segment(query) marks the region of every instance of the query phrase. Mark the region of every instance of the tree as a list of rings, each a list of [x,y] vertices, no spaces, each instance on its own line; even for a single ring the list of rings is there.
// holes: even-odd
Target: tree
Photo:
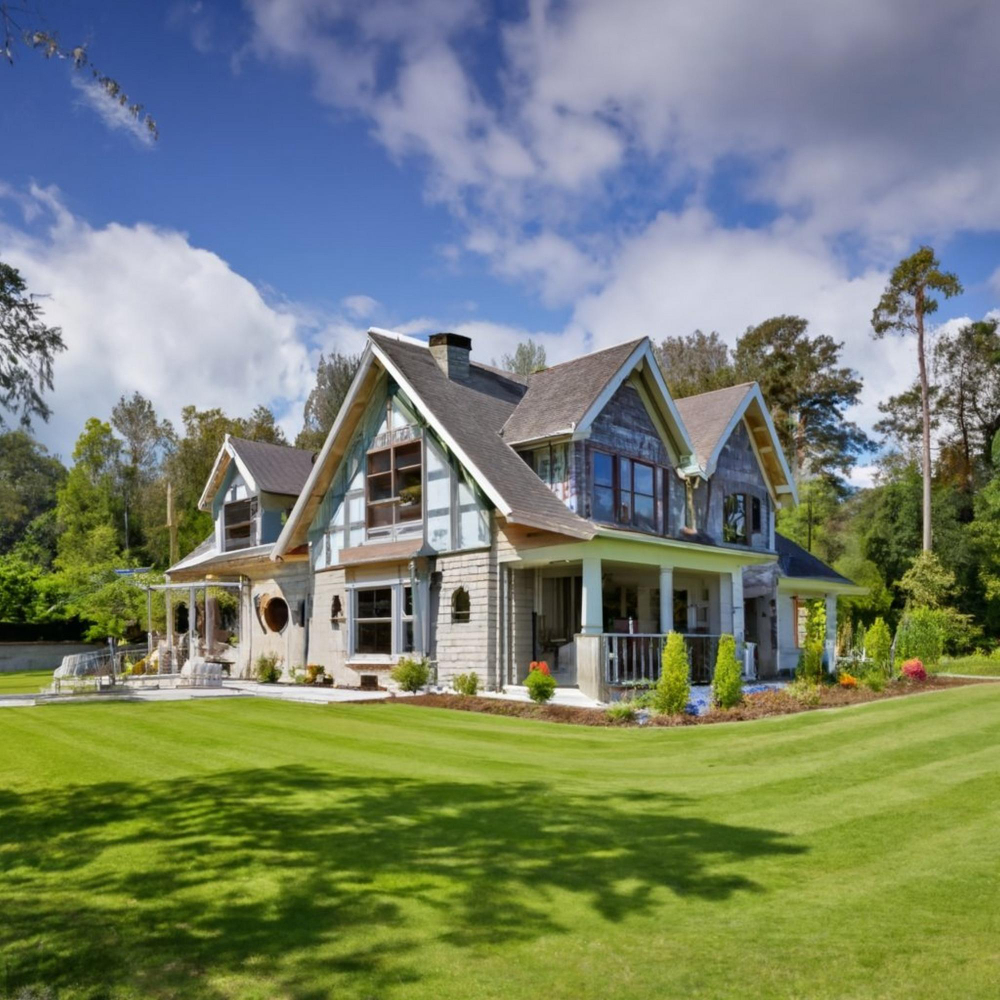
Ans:
[[[1000,336],[997,319],[968,323],[952,335],[941,338],[935,346],[935,372],[941,387],[940,410],[954,430],[965,463],[968,487],[972,488],[975,463],[991,464],[991,446],[994,436],[1000,433]]]
[[[26,290],[27,286],[18,270],[0,261],[0,408],[12,413],[19,413],[21,426],[29,429],[33,416],[48,421],[51,411],[41,395],[53,387],[53,366],[55,355],[65,348],[60,328],[47,326],[42,320],[43,309]],[[0,427],[6,425],[0,414]]]
[[[914,254],[900,262],[893,271],[888,284],[879,302],[874,309],[871,320],[875,338],[879,339],[890,333],[902,336],[916,334],[921,398],[922,438],[922,548],[930,552],[932,545],[931,514],[931,430],[930,391],[925,344],[925,318],[937,311],[938,302],[931,293],[935,291],[948,298],[961,294],[962,288],[957,275],[940,270],[940,263],[931,247],[922,245]]]
[[[245,439],[279,445],[288,445],[287,439],[282,429],[277,424],[275,415],[269,407],[263,405],[259,405],[254,408],[249,418],[238,418],[235,422],[234,435]]]
[[[876,433],[882,434],[901,447],[908,449],[918,444],[922,437],[922,393],[920,384],[918,379],[910,388],[901,393],[879,402],[878,408],[883,417],[873,426]],[[931,429],[936,430],[941,422],[938,415],[939,391],[937,386],[929,386],[929,398],[931,409]]]
[[[61,45],[56,34],[39,24],[34,27],[25,21],[16,19],[34,15],[34,20],[40,20],[32,7],[19,6],[14,7],[4,1],[0,6],[0,32],[2,36],[2,47],[0,53],[10,65],[14,65],[14,50],[19,43],[44,55],[46,59],[53,59],[70,62],[77,71],[89,69],[93,80],[108,100],[119,106],[145,127],[154,140],[159,136],[158,127],[150,115],[146,114],[142,105],[131,101],[117,81],[101,72],[89,62],[86,46],[81,44],[68,49]]]
[[[35,620],[37,612],[38,594],[37,582],[42,572],[39,568],[14,555],[2,555],[0,559],[0,622],[22,622]]]
[[[826,335],[809,336],[807,319],[781,314],[750,328],[738,339],[733,354],[734,381],[757,381],[770,410],[776,429],[797,481],[814,476],[839,477],[848,473],[859,455],[871,446],[870,440],[858,426],[845,418],[846,409],[859,401],[863,383],[857,371],[839,364],[843,344]]]
[[[295,442],[296,447],[317,451],[322,447],[346,397],[361,362],[361,356],[344,354],[337,352],[324,358],[321,354],[316,374],[316,382],[307,399],[304,411],[304,425]]]
[[[501,360],[501,367],[508,371],[526,378],[530,375],[543,370],[547,367],[546,354],[544,346],[536,344],[530,337],[527,341],[518,342],[514,354],[503,354]]]
[[[681,398],[727,387],[736,382],[729,354],[729,348],[716,331],[705,335],[700,329],[689,335],[664,338],[655,349],[667,385],[673,397]]]
[[[55,506],[58,487],[65,479],[66,471],[61,462],[23,431],[14,430],[0,433],[0,552],[7,552],[24,534],[29,525],[38,517]]]
[[[736,656],[735,638],[729,634],[723,634],[719,640],[716,662],[711,685],[713,704],[726,710],[738,704],[743,699],[741,666]]]
[[[690,694],[690,669],[685,641],[681,634],[671,630],[666,637],[661,658],[661,673],[654,696],[654,704],[658,711],[667,714],[677,714],[684,710],[688,702]]]

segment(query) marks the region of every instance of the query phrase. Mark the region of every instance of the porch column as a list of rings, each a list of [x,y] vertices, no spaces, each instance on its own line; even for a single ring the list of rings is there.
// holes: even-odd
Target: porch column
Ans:
[[[673,629],[673,566],[660,566],[660,580],[659,621],[661,634],[665,634]]]
[[[731,573],[732,632],[738,646],[745,640],[745,614],[743,588],[743,579],[742,568],[738,568]]]
[[[189,659],[194,660],[197,655],[196,632],[196,588],[192,585],[189,589],[188,614],[188,623]]]
[[[603,631],[602,566],[600,558],[586,557],[582,561],[582,596],[581,607],[582,615],[581,630],[583,634],[596,635]]]
[[[173,644],[174,644],[174,623],[171,591],[169,586],[164,590],[165,610],[165,628],[166,634],[165,638],[166,644],[165,654],[170,673],[175,672]],[[163,657],[161,657],[158,672],[163,673],[164,669]]]
[[[832,594],[825,594],[826,626],[825,645],[828,652],[827,670],[832,673],[835,668],[835,652],[837,633],[837,596]]]

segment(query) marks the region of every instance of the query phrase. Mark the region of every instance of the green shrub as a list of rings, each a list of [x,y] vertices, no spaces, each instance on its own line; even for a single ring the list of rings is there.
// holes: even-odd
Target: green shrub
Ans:
[[[274,654],[261,654],[256,661],[256,667],[255,671],[257,680],[262,683],[275,683],[280,680],[282,671],[282,658]]]
[[[883,691],[886,685],[886,676],[882,671],[876,668],[872,668],[863,675],[860,682],[869,689],[875,692],[879,692]]]
[[[315,664],[308,664],[306,668],[305,678],[305,682],[309,684],[315,684],[325,672],[325,668],[321,665]]]
[[[684,710],[689,700],[690,692],[689,676],[690,672],[686,645],[683,638],[678,632],[670,631],[663,649],[660,678],[655,693],[654,704],[657,711],[666,714],[678,714]]]
[[[814,600],[809,602],[806,621],[806,635],[805,642],[798,666],[797,675],[810,683],[817,683],[822,679],[826,621],[826,612],[823,600]]]
[[[740,703],[743,697],[742,684],[742,670],[736,655],[735,637],[725,634],[720,637],[715,668],[712,680],[712,699],[714,704],[721,708],[730,708]]]
[[[656,686],[650,688],[646,688],[633,693],[629,703],[636,709],[655,709],[656,705],[657,691]]]
[[[392,679],[403,691],[414,693],[427,685],[430,674],[430,667],[426,658],[405,657],[400,659],[391,672]]]
[[[866,635],[865,648],[866,655],[871,662],[871,667],[884,675],[889,673],[892,638],[889,628],[881,616],[876,618]]]
[[[818,706],[821,699],[821,688],[818,682],[812,681],[805,677],[799,676],[784,688],[785,692],[801,704],[807,706]]]
[[[609,706],[606,710],[606,717],[610,722],[619,723],[627,723],[635,721],[637,713],[634,703],[626,701],[620,701]]]
[[[943,650],[943,636],[938,615],[934,609],[923,607],[909,609],[905,614],[897,630],[895,655],[898,662],[911,659],[919,659],[925,664],[934,664],[939,661]]]
[[[554,695],[556,688],[556,681],[550,674],[538,669],[532,669],[525,680],[525,684],[530,698],[536,703],[543,704],[549,701]]]
[[[475,696],[478,691],[478,685],[479,679],[477,674],[473,672],[459,674],[454,677],[452,681],[454,689],[458,694],[468,696]]]

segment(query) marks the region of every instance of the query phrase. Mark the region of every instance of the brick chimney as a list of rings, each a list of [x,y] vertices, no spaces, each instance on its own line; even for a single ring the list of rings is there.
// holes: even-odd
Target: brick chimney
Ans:
[[[472,343],[470,338],[450,332],[442,332],[430,335],[429,348],[432,355],[448,378],[460,382],[468,380],[469,372],[469,359]]]

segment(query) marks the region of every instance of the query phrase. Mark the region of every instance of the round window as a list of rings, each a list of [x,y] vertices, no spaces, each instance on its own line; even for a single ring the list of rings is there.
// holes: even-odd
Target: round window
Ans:
[[[286,601],[278,596],[268,600],[263,610],[264,621],[270,631],[281,633],[287,625],[289,617],[289,610]]]

